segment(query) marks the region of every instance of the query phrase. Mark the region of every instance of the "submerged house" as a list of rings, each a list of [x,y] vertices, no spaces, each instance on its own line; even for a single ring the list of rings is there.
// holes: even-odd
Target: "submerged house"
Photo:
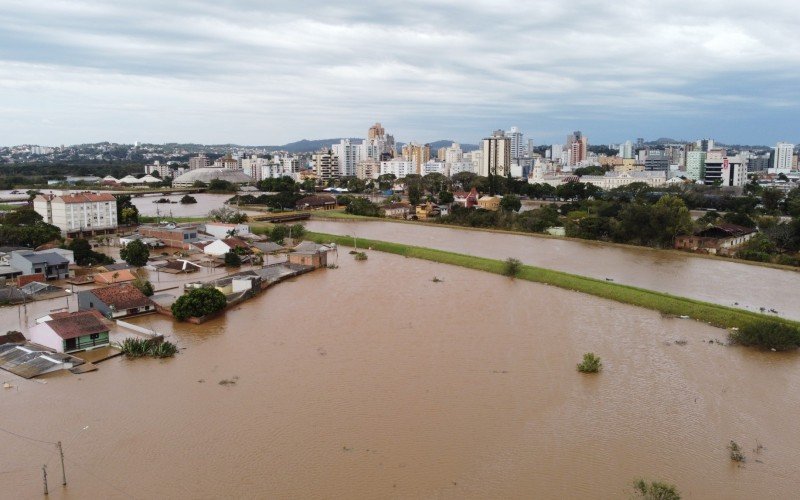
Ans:
[[[39,274],[44,275],[46,279],[64,279],[69,277],[69,261],[64,257],[57,253],[47,252],[36,252],[28,250],[12,251],[9,260],[9,265],[21,271],[23,275]]]
[[[332,249],[325,245],[317,244],[311,241],[304,241],[296,246],[292,252],[288,254],[288,263],[306,266],[310,266],[314,268],[327,267],[327,253]]]
[[[757,233],[756,229],[746,227],[733,224],[719,224],[710,226],[698,231],[691,235],[680,236],[675,239],[675,248],[707,253],[714,254],[726,254],[750,240]]]
[[[81,311],[71,313],[55,313],[50,315],[49,319],[41,322],[30,329],[30,338],[32,342],[49,348],[60,353],[66,353],[90,349],[109,345],[109,330],[98,311]]]
[[[139,290],[131,284],[120,284],[78,292],[78,302],[80,310],[97,310],[104,316],[111,319],[116,319],[129,316],[154,312],[156,311],[155,304]]]

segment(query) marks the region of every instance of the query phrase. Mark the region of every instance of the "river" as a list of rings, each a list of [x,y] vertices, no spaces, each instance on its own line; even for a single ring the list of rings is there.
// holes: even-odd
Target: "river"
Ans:
[[[338,269],[320,270],[279,285],[216,320],[200,325],[176,324],[162,316],[143,316],[132,321],[168,334],[184,350],[172,360],[107,360],[96,373],[45,375],[46,385],[2,374],[15,387],[0,390],[1,429],[45,441],[63,440],[69,484],[63,491],[54,446],[0,432],[0,498],[38,498],[41,494],[41,464],[48,463],[50,498],[626,498],[635,477],[673,482],[687,499],[795,498],[800,484],[800,366],[796,354],[765,353],[707,342],[724,339],[725,332],[694,321],[664,318],[654,312],[548,286],[445,265],[374,252],[362,263],[341,251]],[[574,366],[588,350],[602,356],[605,367],[600,375],[579,375]],[[730,461],[726,447],[731,438],[742,445],[749,461],[740,468]]]
[[[725,260],[704,258],[687,253],[661,251],[640,247],[611,245],[595,242],[487,232],[416,224],[379,221],[328,221],[312,220],[307,225],[308,230],[334,234],[345,234],[444,250],[503,260],[512,256],[527,264],[602,279],[610,279],[615,282],[758,312],[761,307],[777,310],[780,316],[800,320],[798,297],[800,293],[800,273]]]
[[[191,194],[198,202],[194,204],[182,204],[178,202],[184,195],[184,193],[169,195],[150,195],[132,198],[132,201],[139,211],[140,215],[153,216],[160,215],[166,217],[171,215],[175,217],[199,217],[204,216],[211,210],[220,208],[224,205],[225,201],[231,198],[234,194],[215,194],[201,193]],[[176,203],[153,203],[160,198],[165,198]]]

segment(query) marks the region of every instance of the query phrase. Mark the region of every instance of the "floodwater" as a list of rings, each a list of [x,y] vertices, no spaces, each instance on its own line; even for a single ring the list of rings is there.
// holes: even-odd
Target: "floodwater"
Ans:
[[[509,257],[516,258],[527,264],[600,279],[609,279],[615,282],[758,312],[760,308],[775,309],[780,316],[800,320],[800,273],[724,260],[704,258],[687,253],[661,251],[640,247],[612,245],[595,242],[510,234],[380,221],[326,221],[312,220],[305,225],[309,230],[332,234],[343,234],[420,246],[503,260]]]
[[[41,465],[47,463],[51,498],[626,498],[636,477],[674,482],[687,499],[795,498],[800,484],[800,363],[796,354],[765,353],[706,342],[724,339],[725,332],[694,321],[662,318],[658,313],[560,289],[471,270],[373,252],[364,263],[342,251],[338,257],[339,268],[321,270],[281,284],[214,321],[201,325],[174,324],[164,316],[142,316],[134,322],[164,332],[184,350],[173,360],[107,360],[96,373],[47,375],[45,385],[3,374],[15,388],[0,390],[1,429],[39,440],[64,442],[68,485],[64,490],[54,446],[0,432],[0,498],[39,498],[42,492]],[[574,366],[588,350],[601,356],[606,367],[600,375],[579,375]],[[731,439],[741,444],[749,460],[741,468],[730,461],[726,447]]]
[[[233,194],[214,194],[202,193],[190,194],[197,200],[197,204],[182,204],[178,202],[184,195],[184,193],[170,195],[148,195],[132,198],[132,201],[142,215],[153,216],[160,215],[166,217],[172,216],[177,217],[194,217],[205,216],[210,210],[221,208],[227,200],[234,196]],[[176,203],[153,203],[160,198],[165,198]]]

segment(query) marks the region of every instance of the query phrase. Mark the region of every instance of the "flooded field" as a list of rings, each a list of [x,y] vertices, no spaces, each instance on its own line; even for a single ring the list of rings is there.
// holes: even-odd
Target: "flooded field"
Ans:
[[[213,194],[201,193],[191,194],[198,202],[194,204],[182,204],[178,201],[185,195],[181,193],[172,195],[150,195],[133,198],[132,201],[142,215],[153,216],[160,214],[161,216],[188,217],[195,217],[204,216],[211,210],[220,208],[224,205],[225,201],[231,198],[233,194]],[[160,198],[165,198],[176,203],[153,203]]]
[[[0,389],[3,429],[42,441],[64,441],[69,485],[63,490],[54,446],[0,432],[0,498],[40,498],[42,464],[48,464],[51,498],[626,498],[635,477],[674,482],[686,498],[794,498],[800,485],[800,398],[800,366],[797,354],[762,353],[718,344],[726,332],[693,321],[663,318],[656,313],[555,288],[459,268],[372,252],[365,263],[341,252],[338,270],[321,270],[279,285],[218,319],[200,326],[174,323],[160,316],[139,317],[134,322],[164,332],[184,349],[176,358],[164,361],[111,359],[92,374],[45,376],[46,384],[12,379],[13,389]],[[579,375],[574,366],[588,350],[601,356],[606,368],[598,376]],[[749,461],[741,468],[731,463],[725,447],[732,438],[742,445]]]
[[[420,246],[503,260],[509,257],[517,258],[527,264],[616,282],[753,311],[776,309],[780,316],[800,320],[800,306],[797,299],[800,288],[800,273],[722,260],[704,258],[685,253],[659,251],[640,247],[610,245],[594,242],[486,232],[461,229],[377,221],[342,222],[311,220],[306,227],[310,230],[333,234],[343,234]]]

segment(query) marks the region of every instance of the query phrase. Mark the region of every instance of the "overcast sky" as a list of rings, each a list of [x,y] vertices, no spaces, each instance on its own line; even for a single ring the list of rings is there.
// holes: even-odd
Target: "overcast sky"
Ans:
[[[493,130],[517,125],[538,144],[561,142],[569,131],[581,129],[593,145],[638,138],[712,139],[729,143],[773,143],[779,140],[799,142],[800,78],[800,9],[795,0],[628,0],[624,2],[569,0],[474,0],[338,2],[323,1],[195,0],[3,0],[0,9],[0,144],[68,144],[97,141],[280,144],[304,138],[363,137],[371,124],[378,120],[400,141],[450,139],[472,144]]]

